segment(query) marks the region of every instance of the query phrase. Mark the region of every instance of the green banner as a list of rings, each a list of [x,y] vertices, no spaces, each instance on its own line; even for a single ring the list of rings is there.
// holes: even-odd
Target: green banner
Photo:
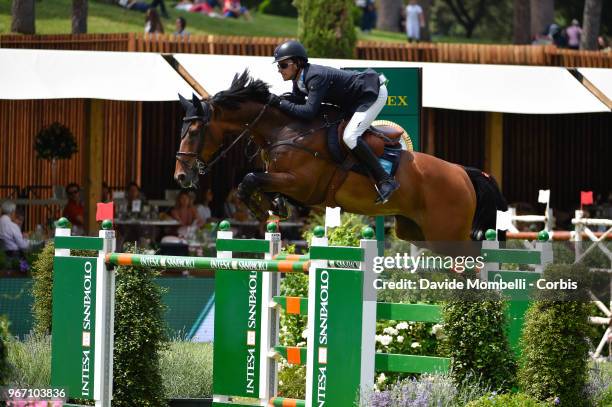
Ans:
[[[261,286],[262,274],[255,271],[247,273],[228,270],[215,273],[215,301],[213,367],[214,376],[213,381],[213,393],[231,396],[250,397],[259,397],[259,375],[260,357],[259,346],[261,338]]]
[[[51,386],[57,388],[67,388],[69,398],[93,400],[94,382],[95,322],[97,259],[86,257],[54,257],[53,296],[51,382]]]
[[[356,399],[360,386],[361,358],[362,354],[361,343],[361,335],[354,335],[361,332],[363,299],[363,272],[354,270],[332,269],[317,269],[315,298],[317,298],[313,320],[314,336],[314,355],[313,368],[314,376],[312,386],[312,406],[351,406]],[[333,297],[329,296],[331,292],[335,293]]]

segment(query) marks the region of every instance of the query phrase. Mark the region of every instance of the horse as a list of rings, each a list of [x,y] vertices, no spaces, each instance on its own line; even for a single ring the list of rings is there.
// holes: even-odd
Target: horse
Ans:
[[[247,137],[261,149],[266,171],[247,174],[238,187],[238,196],[261,221],[271,213],[284,212],[283,196],[308,207],[340,206],[344,211],[371,216],[395,216],[395,233],[400,239],[415,242],[438,242],[482,240],[486,229],[495,228],[496,210],[507,210],[507,204],[495,180],[484,172],[445,161],[427,154],[402,150],[395,175],[400,186],[385,204],[375,204],[377,196],[372,179],[365,175],[348,169],[334,160],[328,146],[328,130],[339,123],[332,119],[334,108],[325,108],[323,114],[311,123],[300,122],[269,104],[269,84],[251,77],[246,69],[242,74],[236,74],[229,89],[203,100],[194,95],[191,101],[179,95],[181,103],[185,111],[174,177],[181,187],[186,188],[197,184],[198,176],[203,174],[240,140]]]

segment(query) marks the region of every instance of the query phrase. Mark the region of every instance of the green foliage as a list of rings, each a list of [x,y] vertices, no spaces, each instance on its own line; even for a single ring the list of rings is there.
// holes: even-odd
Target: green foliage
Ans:
[[[162,375],[164,394],[166,398],[207,398],[212,397],[212,382],[213,348],[211,343],[197,343],[179,340],[174,340],[169,343],[169,347],[161,352],[160,357],[160,370]]]
[[[527,312],[521,342],[522,353],[518,377],[522,389],[529,394],[541,400],[546,400],[558,397],[562,405],[583,406],[590,404],[585,394],[587,375],[588,342],[585,337],[588,329],[589,304],[585,302],[571,301],[558,301],[548,298],[534,303]],[[552,272],[556,276],[570,273],[575,276],[588,273],[585,268],[563,265],[555,265],[547,268],[543,277],[550,281]],[[545,295],[560,298],[562,294],[557,292]]]
[[[540,402],[537,400],[523,393],[517,393],[499,394],[491,393],[467,404],[467,407],[537,407],[546,406],[550,404]]]
[[[264,0],[258,7],[258,11],[264,14],[283,16],[290,17],[297,17],[297,10],[290,0]]]
[[[512,33],[512,20],[507,18],[512,16],[512,9],[513,5],[511,0],[499,0],[497,1],[488,1],[481,20],[477,24],[473,33],[473,37],[480,38],[486,38],[504,42],[510,41]],[[432,33],[438,36],[448,36],[452,37],[465,36],[466,32],[465,28],[459,22],[456,17],[452,12],[446,1],[433,2],[431,12],[431,25]],[[462,0],[471,16],[475,15],[474,11],[476,0]]]
[[[7,349],[9,338],[9,323],[8,319],[4,316],[0,315],[0,386],[3,386],[7,384],[7,377],[9,373],[8,353]]]
[[[22,388],[49,388],[51,377],[51,335],[39,335],[34,333],[26,336],[24,340],[11,339],[8,344],[8,360],[11,367],[7,382],[7,386]]]
[[[444,344],[446,350],[452,361],[452,374],[457,383],[463,382],[470,378],[479,379],[483,385],[494,390],[503,390],[512,388],[515,382],[516,366],[514,355],[508,343],[506,330],[507,324],[505,313],[505,302],[493,298],[485,300],[457,300],[443,304],[443,314],[445,339]]]
[[[42,129],[37,135],[35,141],[35,150],[39,159],[51,160],[56,159],[69,159],[72,155],[78,151],[75,137],[67,127],[58,122],[55,122],[50,125]]]
[[[114,406],[166,406],[164,397],[160,367],[160,353],[165,347],[167,329],[163,317],[162,288],[155,284],[153,280],[160,273],[148,268],[118,267],[116,281],[114,347]],[[139,252],[131,247],[128,252]]]
[[[52,321],[52,299],[53,277],[54,245],[51,239],[39,254],[37,259],[33,262],[32,269],[33,283],[32,288],[33,302],[32,309],[34,320],[33,328],[34,332],[41,335],[50,334]]]
[[[354,50],[356,42],[356,33],[352,13],[353,1],[349,0],[295,0],[295,4],[298,11],[298,35],[311,57],[346,58],[354,58]]]
[[[301,399],[305,399],[306,379],[306,366],[302,365],[291,365],[284,361],[280,363],[280,369],[278,377],[279,395],[283,397]]]

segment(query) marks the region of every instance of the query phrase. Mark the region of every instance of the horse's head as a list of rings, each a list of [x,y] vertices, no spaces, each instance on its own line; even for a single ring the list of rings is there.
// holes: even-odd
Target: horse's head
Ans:
[[[194,94],[191,101],[179,95],[180,101],[185,111],[180,135],[181,139],[180,143],[179,150],[176,154],[176,163],[174,177],[177,182],[184,188],[197,186],[198,176],[207,172],[207,162],[220,145],[214,145],[214,138],[210,130],[210,126],[212,118],[212,105],[206,101],[203,102]],[[205,136],[208,132],[210,136]]]

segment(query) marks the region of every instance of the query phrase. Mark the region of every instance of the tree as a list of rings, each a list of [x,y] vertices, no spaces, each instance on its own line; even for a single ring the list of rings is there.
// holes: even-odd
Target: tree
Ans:
[[[11,32],[23,34],[35,34],[35,0],[13,0],[12,7],[12,17]]]
[[[466,32],[466,37],[471,38],[475,28],[485,15],[487,0],[443,0],[448,6],[458,22],[463,26]]]
[[[597,40],[600,30],[600,25],[602,14],[603,0],[585,0],[583,19],[583,31],[580,44],[580,49],[591,50],[597,50],[598,48]]]
[[[356,40],[356,35],[353,17],[351,11],[354,5],[352,0],[296,0],[296,7],[298,11],[298,37],[308,51],[310,56],[315,57],[342,58],[354,58],[354,51]]]
[[[554,22],[554,0],[531,0],[531,36],[534,37],[541,34],[548,29],[548,27]]]
[[[72,20],[72,34],[82,34],[87,32],[88,1],[89,0],[73,0],[72,9],[73,7]]]
[[[513,5],[513,44],[529,44],[531,41],[531,28],[530,21],[531,17],[529,0],[514,0]]]
[[[377,29],[386,31],[399,32],[401,29],[401,16],[403,13],[403,9],[404,5],[402,0],[380,0],[378,4],[379,4],[377,11],[378,16],[377,21]]]

